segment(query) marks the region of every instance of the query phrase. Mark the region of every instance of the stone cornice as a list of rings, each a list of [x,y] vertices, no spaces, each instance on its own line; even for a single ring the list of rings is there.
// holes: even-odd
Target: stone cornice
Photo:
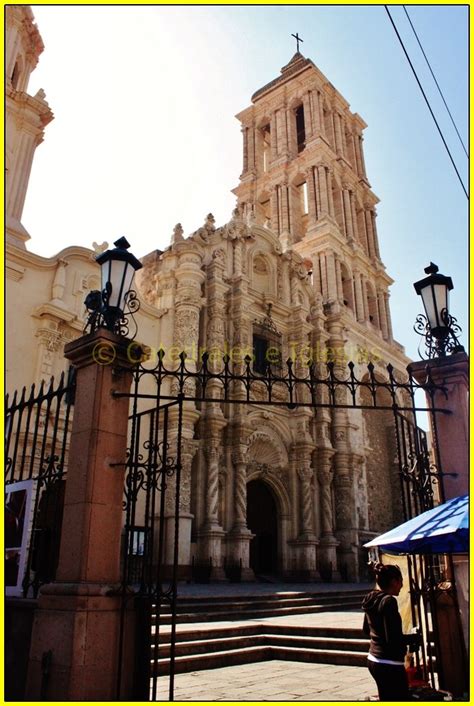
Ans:
[[[7,86],[6,93],[6,98],[7,110],[11,110],[16,115],[17,119],[22,119],[28,122],[31,127],[38,128],[32,119],[33,114],[39,121],[39,128],[43,128],[54,119],[54,115],[44,97],[44,92],[41,88],[34,97],[24,92],[16,91],[12,86]]]
[[[94,251],[88,249],[81,246],[70,246],[60,251],[55,256],[48,258],[44,257],[22,248],[20,248],[10,243],[6,243],[6,255],[14,262],[23,266],[39,269],[55,269],[61,260],[66,260],[76,259],[87,262],[98,267],[93,258]]]

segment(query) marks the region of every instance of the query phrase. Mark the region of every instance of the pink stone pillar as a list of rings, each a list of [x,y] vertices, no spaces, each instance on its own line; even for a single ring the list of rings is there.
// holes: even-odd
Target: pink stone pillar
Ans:
[[[436,384],[445,387],[446,395],[441,390],[427,396],[428,405],[437,408],[447,410],[450,414],[434,413],[430,415],[431,430],[437,435],[440,466],[443,472],[457,476],[446,475],[442,476],[443,499],[446,500],[469,493],[469,459],[468,442],[469,436],[468,399],[469,360],[466,352],[459,352],[437,359],[412,363],[408,368],[417,382],[422,383],[426,381],[428,367],[432,379]],[[469,586],[468,582],[469,572],[468,554],[453,555],[452,562],[456,591],[452,594],[442,591],[437,599],[437,616],[441,638],[438,647],[444,674],[442,686],[457,696],[461,696],[468,691],[468,666],[466,648],[469,644]]]
[[[447,410],[450,414],[436,413],[436,430],[433,429],[433,415],[429,415],[432,428],[437,434],[439,452],[442,469],[445,473],[456,473],[457,477],[443,476],[444,500],[468,493],[468,387],[469,365],[467,353],[461,352],[427,362],[421,361],[410,364],[408,368],[417,382],[423,384],[426,380],[426,370],[428,366],[433,381],[446,389],[447,396],[441,391],[435,391],[432,399],[427,395],[429,405],[433,404],[435,408]]]
[[[121,599],[119,595],[121,535],[123,516],[122,506],[126,457],[129,399],[114,397],[113,392],[128,393],[132,379],[131,370],[133,363],[128,354],[129,341],[101,329],[70,343],[65,347],[65,357],[76,367],[77,373],[75,406],[68,461],[60,555],[56,581],[42,587],[33,626],[26,694],[27,700],[96,701],[115,701],[118,673],[122,673],[122,698],[131,696],[133,661],[127,661],[120,666],[118,656],[121,608]],[[46,687],[42,673],[42,657],[51,650],[51,668]],[[133,659],[132,639],[126,640],[128,658]],[[125,638],[132,624],[128,610]]]

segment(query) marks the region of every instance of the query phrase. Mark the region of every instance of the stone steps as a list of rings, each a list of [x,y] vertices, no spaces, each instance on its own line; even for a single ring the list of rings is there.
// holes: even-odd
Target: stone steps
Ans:
[[[364,595],[361,591],[293,594],[279,594],[264,596],[259,595],[234,598],[227,596],[216,596],[210,602],[209,598],[188,597],[179,601],[177,608],[177,623],[241,620],[279,616],[284,616],[344,609],[359,609]],[[160,616],[162,622],[170,619],[170,613],[168,608],[162,608]]]
[[[181,624],[177,631],[174,664],[176,673],[180,673],[277,659],[365,667],[369,642],[360,629],[348,627],[332,627],[276,624],[269,621],[262,623],[254,622],[259,619],[270,619],[276,616],[290,616],[332,611],[359,610],[365,591],[356,590],[316,592],[291,592],[257,595],[183,597],[177,606],[177,623]],[[151,664],[152,672],[159,675],[168,674],[170,669],[171,639],[170,612],[163,612],[160,617],[160,629],[158,635],[157,662],[152,657]],[[211,626],[217,621],[222,621],[225,625]]]
[[[180,673],[275,659],[334,664],[349,666],[366,666],[368,640],[363,637],[353,638],[346,635],[344,630],[325,629],[326,636],[307,636],[298,634],[298,629],[290,629],[287,635],[284,625],[276,631],[269,625],[252,626],[251,634],[234,634],[240,630],[231,629],[221,631],[219,638],[215,636],[195,639],[179,634],[175,654],[175,672]],[[155,672],[161,675],[169,673],[171,644],[160,640],[157,663],[154,664]],[[358,631],[347,631],[351,634]]]

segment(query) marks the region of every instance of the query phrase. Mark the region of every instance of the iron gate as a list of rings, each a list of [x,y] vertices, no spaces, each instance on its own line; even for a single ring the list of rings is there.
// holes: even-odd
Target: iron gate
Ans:
[[[179,522],[181,461],[182,397],[139,412],[137,408],[138,397],[134,396],[134,410],[131,416],[131,439],[125,484],[124,499],[125,522],[124,527],[122,586],[122,615],[119,648],[119,657],[121,663],[124,647],[125,612],[132,600],[136,617],[134,695],[139,700],[157,701],[158,651],[162,618],[165,613],[170,622],[171,634],[169,653],[170,669],[170,698],[174,691],[174,668],[176,637],[176,607],[178,574]],[[166,511],[171,501],[174,506],[174,535],[169,543],[169,527],[165,526]],[[170,441],[170,426],[176,428],[176,436]],[[167,541],[172,548],[172,557],[166,556]],[[119,672],[117,688],[119,695],[121,676]],[[166,565],[172,570],[168,573],[163,569]],[[131,585],[135,590],[130,593]]]
[[[132,599],[137,606],[137,656],[135,672],[136,698],[155,700],[159,697],[157,679],[164,663],[169,674],[169,701],[174,699],[179,530],[182,430],[183,411],[189,403],[204,404],[282,405],[291,410],[300,407],[339,409],[391,410],[394,415],[404,515],[408,519],[433,505],[433,487],[441,478],[441,469],[431,463],[426,434],[416,426],[416,409],[433,413],[445,411],[415,406],[415,394],[420,389],[427,391],[433,401],[434,392],[440,389],[432,382],[428,369],[426,385],[419,385],[410,374],[404,381],[396,378],[392,365],[387,366],[385,382],[378,379],[373,364],[368,365],[362,378],[356,374],[356,366],[350,362],[346,368],[332,363],[295,366],[290,358],[277,374],[268,364],[264,374],[255,370],[249,356],[240,364],[232,364],[227,355],[219,369],[205,352],[198,365],[187,365],[185,353],[181,354],[177,365],[165,367],[164,352],[160,350],[154,367],[141,363],[135,368],[133,388],[129,395],[132,405],[130,443],[124,502],[125,520],[123,568],[123,612]],[[425,561],[411,560],[410,565],[410,586],[413,624],[436,631],[436,619],[432,593],[426,586],[436,581],[437,558]],[[170,641],[163,656],[158,644],[161,618],[170,624]],[[430,664],[432,683],[434,687],[433,649],[429,639],[425,640],[422,654],[423,664]],[[165,515],[169,499],[174,503],[174,529],[171,545]],[[362,390],[370,403],[362,404],[360,398]],[[172,544],[172,563],[168,563]]]
[[[54,580],[59,557],[59,545],[61,532],[67,460],[75,386],[74,369],[67,374],[63,373],[57,383],[53,377],[47,385],[44,381],[38,386],[32,385],[28,394],[26,388],[5,399],[5,441],[6,543],[6,579],[7,595],[37,596],[40,586]]]

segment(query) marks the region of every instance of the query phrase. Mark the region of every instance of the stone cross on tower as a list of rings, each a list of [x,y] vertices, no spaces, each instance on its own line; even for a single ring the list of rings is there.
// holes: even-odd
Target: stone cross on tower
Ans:
[[[297,53],[299,53],[299,45],[300,41],[302,44],[304,40],[300,39],[298,33],[295,34],[290,35],[295,38],[297,42]]]

